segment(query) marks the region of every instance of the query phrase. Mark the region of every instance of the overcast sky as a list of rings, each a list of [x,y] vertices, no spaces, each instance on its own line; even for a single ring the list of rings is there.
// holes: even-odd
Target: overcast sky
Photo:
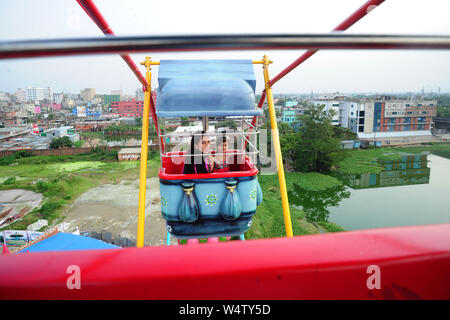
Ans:
[[[163,0],[156,1],[148,0],[95,0],[96,4],[117,35],[139,35],[273,33],[327,33],[363,4],[365,0],[252,1],[236,0],[221,1],[209,0]],[[346,51],[328,51],[318,52],[274,86],[274,93],[345,92],[389,92],[430,90],[450,93],[450,51]],[[115,55],[100,56],[8,60],[0,62],[0,92],[14,92],[18,87],[35,86],[51,86],[55,92],[68,92],[77,93],[84,88],[96,88],[98,93],[108,93],[112,90],[122,89],[124,93],[132,93],[141,85],[121,58]],[[0,5],[0,40],[88,37],[103,36],[100,30],[87,16],[75,0],[1,0]],[[439,34],[450,35],[450,0],[387,0],[347,31],[347,33],[390,34]],[[257,51],[154,54],[148,53],[154,60],[177,59],[259,59],[266,53],[274,63],[269,69],[272,77],[304,52],[299,50],[279,51]],[[257,89],[259,94],[263,87],[261,66],[254,66],[258,81]],[[132,58],[138,64],[148,54],[133,54]],[[156,82],[157,66],[153,75]]]

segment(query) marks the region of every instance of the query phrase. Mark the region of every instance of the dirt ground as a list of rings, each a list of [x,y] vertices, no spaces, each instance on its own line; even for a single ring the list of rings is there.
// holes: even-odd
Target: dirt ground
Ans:
[[[73,232],[78,228],[81,232],[86,231],[93,231],[97,232],[106,231],[110,232],[115,236],[125,237],[131,239],[136,239],[138,215],[138,206],[139,180],[134,180],[130,181],[122,181],[116,184],[107,184],[90,189],[79,197],[67,208],[63,214],[65,216],[64,223],[69,223],[70,225],[66,232]],[[166,235],[165,220],[161,217],[160,206],[159,178],[149,178],[147,182],[144,242],[146,246],[152,245],[154,246],[166,244]]]

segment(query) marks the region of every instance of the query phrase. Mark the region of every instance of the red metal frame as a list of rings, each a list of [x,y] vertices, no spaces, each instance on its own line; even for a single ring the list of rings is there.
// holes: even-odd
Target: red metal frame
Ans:
[[[450,299],[450,224],[368,230],[273,239],[236,241],[221,243],[208,243],[191,246],[154,247],[98,250],[48,252],[0,256],[0,299],[321,299]],[[68,289],[67,284],[72,273],[67,273],[68,266],[79,266],[81,289]],[[367,268],[373,264],[380,268],[380,289],[369,289],[367,285],[368,279],[372,274]]]

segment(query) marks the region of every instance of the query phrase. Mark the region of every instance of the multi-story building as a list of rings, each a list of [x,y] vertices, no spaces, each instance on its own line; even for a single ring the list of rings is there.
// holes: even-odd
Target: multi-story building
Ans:
[[[390,97],[381,97],[383,98],[353,99],[340,102],[340,124],[358,134],[358,138],[362,139],[366,139],[383,144],[402,144],[427,142],[432,140],[431,130],[432,126],[432,117],[436,117],[436,108],[437,104],[436,100],[403,100]]]
[[[122,117],[142,117],[143,113],[143,109],[144,101],[137,101],[134,99],[130,101],[115,101],[111,102],[111,104],[112,112],[118,114]]]
[[[42,88],[40,87],[28,87],[24,90],[26,91],[26,101],[41,101],[45,99],[50,100],[54,99],[53,98],[53,91],[51,87]],[[24,89],[18,89],[19,93],[23,99],[23,91]],[[17,96],[18,92],[16,92]]]
[[[437,100],[380,100],[374,102],[374,107],[373,132],[385,132],[400,131],[431,130],[432,124],[432,117],[436,116]]]
[[[111,107],[112,102],[119,102],[121,99],[120,95],[106,95],[106,93],[103,97],[103,105],[106,106]],[[143,100],[142,98],[141,100]]]
[[[88,102],[92,101],[95,97],[96,93],[96,89],[92,88],[87,88],[85,89],[80,91],[80,94],[83,101]]]

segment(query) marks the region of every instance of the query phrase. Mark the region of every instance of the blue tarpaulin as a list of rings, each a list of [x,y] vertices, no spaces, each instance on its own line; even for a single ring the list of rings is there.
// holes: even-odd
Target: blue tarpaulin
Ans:
[[[102,241],[88,237],[76,235],[68,233],[58,233],[54,235],[20,251],[18,253],[31,252],[58,251],[76,250],[99,249],[106,249],[119,248],[121,247],[112,244],[106,243]]]
[[[156,111],[158,117],[208,116],[250,116],[263,114],[261,110],[256,108],[255,99],[255,92],[256,80],[251,60],[160,60],[158,79],[159,84]]]

